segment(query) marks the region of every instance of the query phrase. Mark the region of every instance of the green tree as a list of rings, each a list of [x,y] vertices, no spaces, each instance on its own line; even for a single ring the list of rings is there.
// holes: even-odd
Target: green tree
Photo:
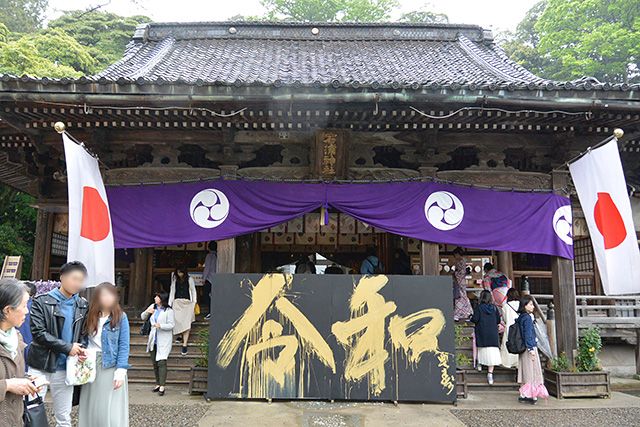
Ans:
[[[0,23],[0,43],[4,43],[8,41],[9,39],[9,31],[5,24]]]
[[[90,55],[86,48],[79,43],[76,39],[60,29],[53,28],[45,30],[35,34],[29,34],[22,37],[21,42],[30,44],[36,47],[38,56],[60,66],[66,66],[72,68],[74,76],[78,71],[88,75],[96,73],[97,61]]]
[[[261,4],[267,9],[265,19],[276,20],[287,20],[308,22],[313,21],[357,21],[361,22],[370,21],[380,21],[389,19],[393,11],[398,8],[399,4],[397,0],[278,0],[261,0]]]
[[[560,80],[578,78],[585,75],[595,77],[602,81],[615,82],[633,82],[640,81],[638,62],[640,55],[640,0],[549,0],[547,6],[534,25],[534,29],[539,39],[538,51],[546,58],[554,62],[556,66],[548,73],[548,77]]]
[[[431,4],[427,3],[419,10],[406,13],[402,14],[399,19],[399,22],[411,22],[434,23],[449,23],[449,19],[447,15],[443,13],[436,13],[431,11]]]
[[[35,240],[35,232],[37,213],[36,209],[28,206],[34,202],[33,198],[4,185],[0,184],[0,262],[2,262],[7,255],[23,255],[23,278],[28,278],[29,273],[33,258],[33,247]]]
[[[44,14],[48,7],[48,0],[0,0],[0,23],[4,23],[10,31],[22,33],[34,32],[41,28],[44,18]]]
[[[125,48],[138,24],[152,21],[148,17],[142,16],[123,17],[116,14],[98,11],[87,12],[79,10],[67,12],[59,18],[50,22],[48,28],[62,30],[71,36],[88,51],[95,61],[92,72],[99,71],[122,58]]]
[[[0,43],[0,75],[5,73],[16,75],[27,74],[42,77],[50,77],[54,78],[69,77],[79,77],[84,74],[67,65],[58,64],[40,55],[34,40],[30,40],[23,38],[5,43]]]

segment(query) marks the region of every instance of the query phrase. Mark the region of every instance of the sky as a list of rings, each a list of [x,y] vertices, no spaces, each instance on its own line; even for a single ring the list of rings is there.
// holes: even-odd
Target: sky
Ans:
[[[133,15],[140,14],[148,16],[157,22],[221,21],[239,14],[248,15],[261,15],[264,11],[259,0],[179,0],[112,0],[101,9],[123,15]],[[500,30],[513,30],[524,17],[526,13],[538,0],[430,0],[427,4],[427,10],[448,15],[451,23],[474,24],[493,29],[495,33]],[[56,18],[62,10],[85,9],[89,6],[95,6],[109,2],[106,0],[50,0],[51,11],[50,18]],[[425,0],[399,0],[401,4],[401,13],[421,9],[425,4]]]

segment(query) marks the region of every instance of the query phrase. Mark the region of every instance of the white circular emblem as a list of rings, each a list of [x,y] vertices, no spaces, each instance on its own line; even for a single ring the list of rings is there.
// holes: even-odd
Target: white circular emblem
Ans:
[[[215,189],[205,189],[196,194],[193,198],[190,205],[190,214],[194,223],[203,228],[215,228],[224,222],[228,215],[230,206],[227,198],[223,192]]]
[[[553,228],[555,232],[562,241],[567,244],[572,245],[573,243],[572,216],[572,210],[570,205],[566,205],[557,209],[554,214],[553,219]]]
[[[426,218],[431,225],[437,229],[445,231],[452,230],[460,225],[464,216],[464,208],[462,203],[457,196],[449,192],[443,191],[439,191],[431,194],[427,199],[425,203],[425,214]]]

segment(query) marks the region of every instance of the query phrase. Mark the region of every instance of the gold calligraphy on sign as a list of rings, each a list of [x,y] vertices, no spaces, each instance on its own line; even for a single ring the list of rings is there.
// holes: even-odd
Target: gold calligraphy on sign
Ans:
[[[252,398],[268,398],[279,394],[304,396],[304,380],[308,375],[304,371],[310,368],[309,359],[314,356],[335,373],[335,363],[332,351],[315,327],[308,320],[285,296],[292,283],[293,275],[272,274],[264,276],[252,289],[250,306],[225,334],[217,346],[216,365],[227,369],[238,351],[241,351],[240,379],[241,377],[240,394]],[[280,323],[265,317],[272,309],[280,314]],[[290,326],[293,330],[291,335],[283,335],[283,324]],[[300,382],[296,381],[296,361],[300,367]]]
[[[337,149],[338,134],[333,132],[327,132],[323,134],[322,143],[322,151],[321,174],[324,175],[336,175]]]
[[[333,352],[323,337],[308,319],[288,298],[294,276],[290,274],[270,274],[262,277],[255,286],[251,283],[250,305],[223,336],[216,348],[215,364],[226,370],[239,353],[239,395],[250,398],[270,398],[274,396],[297,396],[302,398],[312,375],[311,362],[316,359],[336,374],[336,367]],[[345,349],[344,382],[348,386],[366,382],[368,394],[379,397],[386,388],[386,365],[391,358],[386,348],[387,332],[394,352],[392,369],[397,372],[398,353],[403,356],[409,368],[415,370],[425,353],[432,353],[437,358],[441,385],[448,396],[455,388],[455,377],[449,374],[453,355],[439,349],[438,338],[446,323],[442,311],[434,308],[421,310],[405,316],[396,315],[396,302],[388,301],[379,292],[388,284],[388,278],[382,275],[374,276],[365,275],[355,283],[349,302],[350,319],[333,322],[331,330],[337,341]]]

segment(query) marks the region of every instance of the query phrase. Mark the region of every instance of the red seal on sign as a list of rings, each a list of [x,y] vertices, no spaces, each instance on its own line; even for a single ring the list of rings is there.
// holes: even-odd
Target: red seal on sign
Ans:
[[[605,249],[612,249],[620,245],[626,239],[627,235],[623,219],[617,207],[613,201],[609,193],[598,193],[598,199],[595,205],[594,212],[594,217],[597,228],[603,236]]]
[[[109,235],[110,229],[110,225],[108,209],[106,204],[100,195],[97,189],[92,187],[83,187],[82,217],[81,230],[80,235],[95,242],[102,241]]]

